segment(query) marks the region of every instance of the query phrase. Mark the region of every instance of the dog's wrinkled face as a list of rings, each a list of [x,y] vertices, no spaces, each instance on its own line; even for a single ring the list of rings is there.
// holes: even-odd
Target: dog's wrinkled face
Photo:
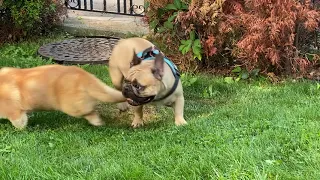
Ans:
[[[143,63],[141,59],[134,53],[134,54],[130,70],[129,69],[128,76],[123,83],[122,92],[125,97],[128,98],[128,102],[130,105],[137,106],[145,104],[151,102],[159,92],[161,87],[161,82],[163,74],[164,58],[162,54],[160,53],[155,56],[154,63],[147,62]]]
[[[127,82],[124,83],[122,92],[124,96],[128,98],[128,103],[131,105],[136,106],[148,103],[152,101],[154,99],[155,95],[146,96],[142,96],[144,86],[139,85],[137,84],[140,84],[135,81],[132,83],[127,81]]]

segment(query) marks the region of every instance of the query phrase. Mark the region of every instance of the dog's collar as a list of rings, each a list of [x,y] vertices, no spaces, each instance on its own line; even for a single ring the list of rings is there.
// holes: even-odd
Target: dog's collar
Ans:
[[[164,55],[164,60],[165,62],[170,68],[175,78],[175,81],[173,86],[168,93],[164,96],[153,100],[154,101],[159,101],[163,100],[171,95],[176,89],[178,85],[180,77],[180,73],[178,69],[175,64],[171,61],[165,56]],[[153,60],[155,59],[155,55],[161,53],[163,54],[157,47],[153,46],[149,48],[148,48],[143,51],[138,53],[137,56],[138,57],[143,60]]]

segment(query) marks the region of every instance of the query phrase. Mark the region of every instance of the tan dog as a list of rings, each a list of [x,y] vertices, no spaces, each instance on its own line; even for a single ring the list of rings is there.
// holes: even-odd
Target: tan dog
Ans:
[[[122,93],[106,85],[93,75],[80,68],[73,66],[51,65],[46,65],[33,68],[20,69],[7,67],[0,69],[0,117],[9,119],[11,121],[12,125],[19,129],[23,129],[28,123],[27,112],[34,110],[59,110],[71,116],[78,117],[83,117],[89,121],[89,123],[95,126],[99,126],[104,124],[97,113],[94,108],[98,101],[109,102],[122,102],[126,101]]]
[[[154,103],[173,107],[175,115],[175,125],[182,125],[187,124],[184,118],[183,112],[184,110],[184,98],[182,85],[174,65],[169,66],[170,63],[165,62],[165,56],[157,49],[154,46],[151,42],[142,38],[130,38],[126,39],[120,40],[113,50],[109,62],[109,70],[112,81],[117,90],[122,90],[124,96],[128,98],[128,102],[129,104],[134,106],[135,116],[131,126],[136,127],[143,125],[143,104]],[[119,109],[124,111],[128,109],[128,104],[126,103],[122,103],[118,105]],[[155,55],[147,57],[143,54],[151,54]],[[138,57],[137,53],[142,56]]]

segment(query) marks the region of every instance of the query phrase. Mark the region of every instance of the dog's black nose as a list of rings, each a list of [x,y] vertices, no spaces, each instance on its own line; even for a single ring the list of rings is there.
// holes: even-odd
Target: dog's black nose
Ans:
[[[129,87],[128,86],[124,86],[124,90],[127,91],[129,90]]]
[[[122,94],[126,97],[129,97],[130,91],[130,87],[128,85],[124,85],[126,86],[123,86],[122,90]]]

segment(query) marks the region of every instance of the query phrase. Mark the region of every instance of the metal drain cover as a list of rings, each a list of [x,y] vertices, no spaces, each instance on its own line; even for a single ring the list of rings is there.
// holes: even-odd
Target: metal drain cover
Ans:
[[[65,64],[107,64],[112,50],[114,46],[121,38],[108,37],[110,38],[81,38],[62,40],[64,41],[45,44],[39,48],[38,53],[44,57],[51,58],[58,63]]]

